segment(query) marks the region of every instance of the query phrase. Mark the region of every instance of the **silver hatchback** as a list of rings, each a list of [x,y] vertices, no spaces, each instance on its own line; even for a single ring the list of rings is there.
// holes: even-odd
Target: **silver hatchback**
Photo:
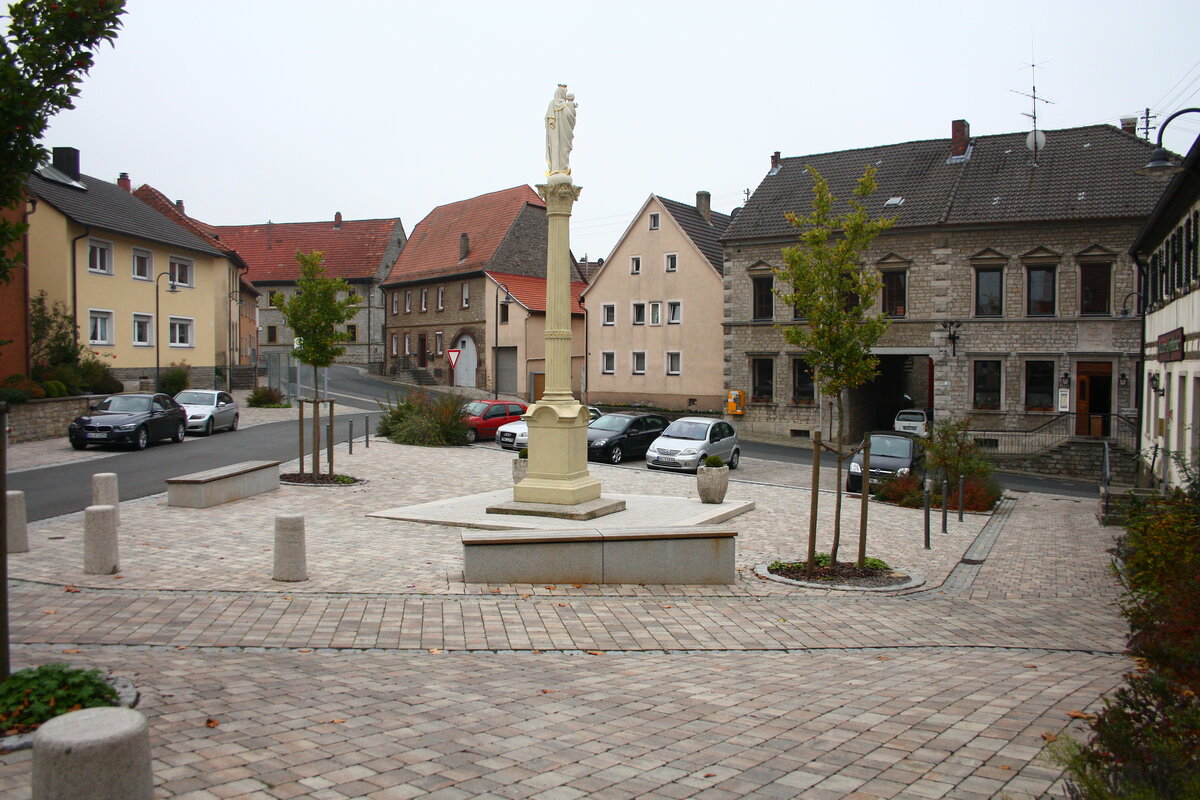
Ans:
[[[702,417],[683,417],[672,422],[651,445],[646,456],[649,469],[660,469],[695,472],[708,455],[717,455],[732,469],[736,469],[740,460],[740,445],[736,432],[730,424],[722,420]]]

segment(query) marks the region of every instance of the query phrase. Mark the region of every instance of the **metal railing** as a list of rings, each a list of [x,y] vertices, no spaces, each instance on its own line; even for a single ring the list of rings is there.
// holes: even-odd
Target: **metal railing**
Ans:
[[[999,455],[1031,455],[1043,452],[1074,438],[1100,440],[1113,443],[1129,450],[1137,450],[1138,434],[1136,422],[1118,414],[1084,414],[1083,427],[1084,433],[1080,433],[1080,415],[1075,412],[1062,412],[1034,428],[1026,430],[999,430],[973,429],[969,431],[979,449],[985,453]]]

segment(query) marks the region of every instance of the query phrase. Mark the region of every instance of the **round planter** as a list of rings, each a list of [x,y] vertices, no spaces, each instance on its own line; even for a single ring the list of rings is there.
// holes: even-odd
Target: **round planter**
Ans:
[[[512,469],[513,481],[514,485],[521,482],[526,476],[528,469],[528,458],[513,458]]]
[[[716,467],[710,467],[700,466],[697,471],[697,489],[702,502],[708,504],[718,504],[722,503],[727,492],[729,479],[729,470],[728,466]]]

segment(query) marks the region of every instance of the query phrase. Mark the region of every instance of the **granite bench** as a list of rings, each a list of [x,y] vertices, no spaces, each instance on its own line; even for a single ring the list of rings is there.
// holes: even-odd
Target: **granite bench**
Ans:
[[[168,505],[195,508],[205,508],[279,489],[279,461],[247,461],[168,479]]]
[[[704,584],[731,584],[735,582],[736,530],[721,526],[693,526],[620,529],[581,528],[558,530],[463,531],[462,536],[465,581],[469,583]]]

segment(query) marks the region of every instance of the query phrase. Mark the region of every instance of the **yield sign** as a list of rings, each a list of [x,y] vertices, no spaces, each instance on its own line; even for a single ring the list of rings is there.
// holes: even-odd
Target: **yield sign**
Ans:
[[[460,349],[447,349],[447,355],[452,369],[456,369],[456,364],[461,351]]]

